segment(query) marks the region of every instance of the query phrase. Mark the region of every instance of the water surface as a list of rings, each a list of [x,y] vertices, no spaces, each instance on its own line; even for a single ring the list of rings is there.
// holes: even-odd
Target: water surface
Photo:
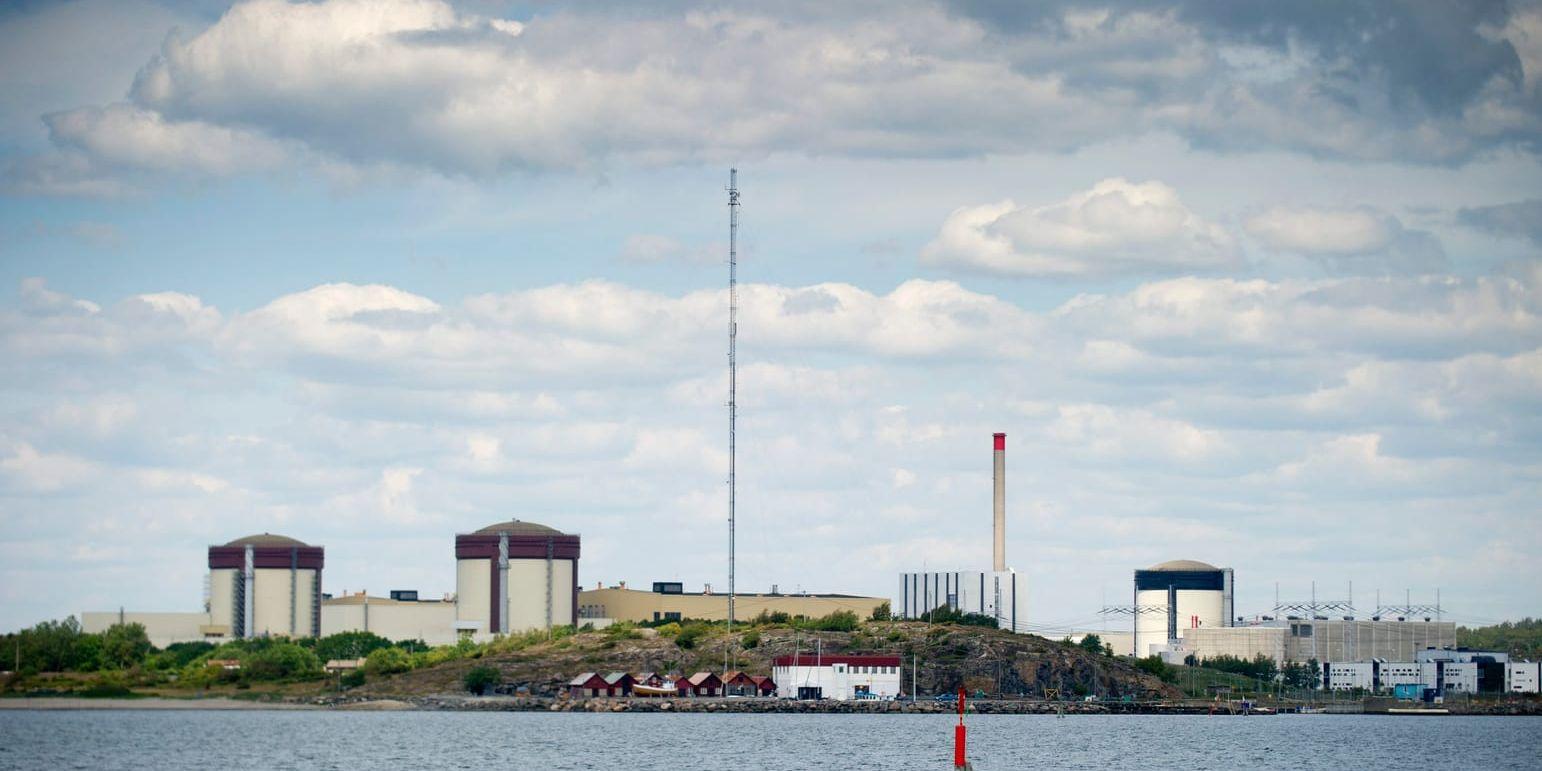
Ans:
[[[647,714],[261,711],[7,711],[0,712],[0,768],[33,769],[348,769],[456,768],[553,769],[618,768],[654,769],[950,769],[952,715]],[[1295,768],[1306,769],[1411,768],[1542,768],[1542,718],[1286,715],[1269,717],[981,715],[969,717],[970,757],[977,769],[1064,768]]]

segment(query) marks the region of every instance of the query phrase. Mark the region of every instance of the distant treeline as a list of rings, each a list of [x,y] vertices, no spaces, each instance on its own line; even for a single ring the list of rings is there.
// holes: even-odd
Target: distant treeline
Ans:
[[[1542,620],[1528,617],[1516,622],[1505,622],[1495,625],[1471,628],[1467,627],[1457,627],[1457,642],[1459,646],[1485,650],[1508,652],[1516,657],[1534,660],[1542,657]]]

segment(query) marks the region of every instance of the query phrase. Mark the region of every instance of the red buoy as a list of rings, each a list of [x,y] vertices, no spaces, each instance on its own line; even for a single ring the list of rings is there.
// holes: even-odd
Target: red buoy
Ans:
[[[963,769],[968,767],[966,759],[966,728],[963,721],[966,693],[965,689],[961,686],[958,691],[957,702],[959,721],[955,729],[954,763],[956,769]]]

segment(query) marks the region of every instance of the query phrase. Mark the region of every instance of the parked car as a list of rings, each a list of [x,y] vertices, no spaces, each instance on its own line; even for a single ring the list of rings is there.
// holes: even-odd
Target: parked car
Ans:
[[[957,694],[952,692],[948,692],[934,696],[934,701],[941,702],[953,702],[957,700]]]

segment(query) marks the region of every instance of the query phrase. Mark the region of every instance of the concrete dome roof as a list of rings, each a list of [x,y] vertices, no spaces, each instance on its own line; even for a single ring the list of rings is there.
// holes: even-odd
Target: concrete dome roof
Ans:
[[[482,528],[474,532],[475,535],[496,535],[503,533],[513,536],[560,536],[565,534],[553,528],[533,522],[526,522],[515,519],[509,521],[496,523]]]
[[[1218,568],[1210,564],[1193,560],[1172,560],[1155,565],[1147,569],[1153,571],[1165,571],[1169,572],[1182,571],[1218,571]]]
[[[248,536],[227,542],[226,547],[242,547],[250,545],[255,547],[288,546],[308,547],[305,543],[296,539],[281,535],[268,533],[262,533]]]

